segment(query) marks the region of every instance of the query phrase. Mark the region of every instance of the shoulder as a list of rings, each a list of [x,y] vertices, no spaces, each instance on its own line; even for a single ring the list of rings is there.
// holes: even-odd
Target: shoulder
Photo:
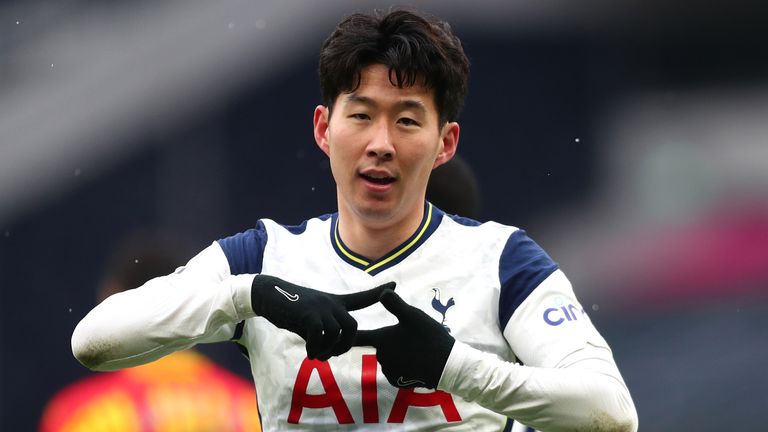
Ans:
[[[514,226],[502,224],[494,221],[482,222],[460,216],[445,214],[443,219],[446,230],[451,230],[453,235],[465,236],[469,241],[494,252],[498,256],[499,266],[499,274],[501,281],[509,283],[510,279],[519,278],[521,274],[527,272],[542,273],[542,277],[546,277],[554,271],[558,266],[539,244],[534,241],[524,230]]]
[[[443,221],[446,228],[459,238],[458,242],[468,245],[474,245],[474,252],[483,256],[483,261],[496,263],[497,267],[499,288],[499,318],[502,329],[513,313],[528,296],[546,279],[559,268],[557,264],[528,234],[525,230],[493,221],[481,222],[459,216],[446,214]]]
[[[487,238],[506,238],[519,228],[503,224],[493,221],[480,221],[470,218],[458,215],[442,213],[442,227],[446,229],[451,230],[454,235],[465,235],[473,237],[479,240]]]
[[[274,243],[292,237],[301,236],[327,225],[332,215],[328,214],[306,220],[296,225],[281,224],[270,219],[259,219],[254,228],[217,240],[230,266],[230,270],[233,275],[247,273],[260,273],[265,250],[268,244]]]
[[[499,260],[499,278],[501,286],[500,291],[499,317],[501,328],[504,328],[514,312],[531,294],[538,286],[559,269],[558,265],[523,229],[515,229],[507,239]]]
[[[554,263],[545,252],[522,228],[493,221],[483,222],[462,216],[443,213],[442,227],[453,235],[464,235],[473,239],[480,244],[486,244],[489,240],[504,246],[500,253],[501,265],[506,267],[515,265],[515,262],[534,260],[542,258]]]
[[[440,227],[444,237],[455,243],[467,251],[473,250],[477,253],[482,253],[486,260],[508,259],[520,255],[529,239],[524,231],[514,226],[504,224],[494,221],[480,221],[456,215],[444,214],[442,222]]]

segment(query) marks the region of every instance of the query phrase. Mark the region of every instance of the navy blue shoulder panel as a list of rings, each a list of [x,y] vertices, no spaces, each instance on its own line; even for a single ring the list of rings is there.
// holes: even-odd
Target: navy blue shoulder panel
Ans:
[[[298,235],[303,234],[307,227],[308,220],[304,220],[301,224],[297,225],[279,225],[294,235]],[[324,214],[316,218],[322,221],[329,219],[333,215],[329,214]]]
[[[499,266],[499,275],[501,283],[501,289],[499,303],[499,311],[500,329],[504,329],[515,311],[537,286],[556,270],[558,266],[539,245],[534,242],[523,230],[516,230],[508,239],[501,256]]]
[[[257,226],[244,232],[219,240],[218,241],[229,263],[231,275],[246,274],[254,274],[261,273],[264,251],[267,241],[267,233],[264,225],[262,221],[258,221]]]

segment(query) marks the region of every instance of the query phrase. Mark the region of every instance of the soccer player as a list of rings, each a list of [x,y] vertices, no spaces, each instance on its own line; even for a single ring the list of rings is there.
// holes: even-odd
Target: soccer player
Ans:
[[[261,218],[254,228],[214,242],[174,273],[151,281],[139,288],[114,295],[92,310],[76,327],[72,340],[74,354],[84,365],[97,370],[116,369],[148,362],[198,343],[235,340],[247,350],[257,390],[263,430],[524,430],[529,427],[545,431],[635,431],[638,423],[635,407],[607,344],[594,327],[557,264],[520,229],[493,222],[484,223],[447,214],[424,199],[430,171],[453,158],[461,129],[456,121],[467,89],[469,64],[461,46],[447,24],[417,12],[396,9],[386,14],[354,14],[341,21],[322,46],[319,71],[324,104],[314,109],[314,137],[319,148],[328,155],[337,189],[337,213],[312,218],[297,226],[286,226]]]

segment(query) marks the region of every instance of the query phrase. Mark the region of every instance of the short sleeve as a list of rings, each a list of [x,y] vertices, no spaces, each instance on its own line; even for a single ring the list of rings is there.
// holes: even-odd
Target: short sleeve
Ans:
[[[231,275],[245,274],[256,274],[261,273],[264,253],[268,238],[266,228],[263,222],[259,221],[256,227],[229,237],[217,240],[226,257],[229,264]]]
[[[558,265],[547,255],[545,251],[522,230],[516,230],[510,236],[502,252],[499,262],[500,293],[499,302],[499,323],[502,330],[506,327],[508,322],[516,310],[543,281],[558,269]]]

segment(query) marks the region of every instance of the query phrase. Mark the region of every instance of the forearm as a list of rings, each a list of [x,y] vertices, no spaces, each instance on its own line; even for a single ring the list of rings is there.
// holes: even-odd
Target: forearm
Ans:
[[[456,395],[543,431],[635,431],[637,427],[637,415],[631,398],[612,360],[601,358],[582,358],[561,368],[541,368],[524,366],[507,362],[457,341],[450,355],[438,387],[439,389]]]
[[[75,357],[85,366],[95,370],[112,370],[147,363],[175,351],[190,347],[198,343],[229,339],[233,325],[253,315],[250,300],[250,289],[253,275],[231,276],[219,282],[201,282],[192,275],[181,274],[169,275],[151,280],[141,287],[113,295],[92,310],[75,328],[72,338],[72,347]]]

